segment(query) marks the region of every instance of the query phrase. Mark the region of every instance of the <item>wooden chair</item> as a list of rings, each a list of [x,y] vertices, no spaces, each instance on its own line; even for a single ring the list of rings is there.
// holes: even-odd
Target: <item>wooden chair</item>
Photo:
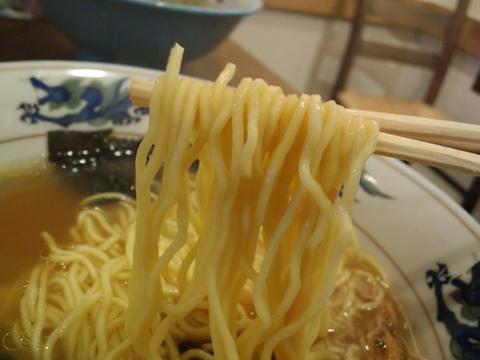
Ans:
[[[348,107],[357,109],[392,112],[403,114],[447,119],[446,116],[432,106],[436,100],[456,47],[456,41],[470,0],[458,0],[456,8],[452,14],[433,14],[421,2],[409,0],[358,0],[358,3],[348,43],[337,79],[332,92],[332,98]],[[426,67],[433,71],[433,75],[423,101],[413,100],[406,100],[366,95],[344,90],[354,61],[357,55],[394,61]],[[402,22],[417,23],[421,26],[431,26],[434,32],[443,33],[443,46],[440,54],[434,54],[383,44],[362,39],[362,34],[365,23],[367,17],[375,19],[375,23],[386,24],[390,26],[400,25]]]
[[[458,0],[455,10],[450,14],[434,14],[426,7],[418,1],[406,0],[359,0],[352,26],[348,43],[337,79],[332,92],[332,98],[349,108],[395,113],[443,119],[449,118],[433,106],[441,87],[456,48],[455,44],[470,0]],[[373,96],[345,90],[355,57],[359,56],[395,61],[425,67],[433,71],[431,80],[423,100],[413,100],[400,99],[383,96]],[[443,45],[439,54],[426,53],[419,51],[363,40],[362,33],[367,17],[377,24],[385,24],[389,26],[401,25],[402,21],[408,22],[411,29],[412,23],[422,27],[428,26],[436,33],[443,33]],[[473,179],[471,185],[466,189],[445,172],[433,168],[431,169],[462,196],[462,205],[469,213],[473,210],[480,196],[480,178]],[[480,87],[478,83],[474,87]]]

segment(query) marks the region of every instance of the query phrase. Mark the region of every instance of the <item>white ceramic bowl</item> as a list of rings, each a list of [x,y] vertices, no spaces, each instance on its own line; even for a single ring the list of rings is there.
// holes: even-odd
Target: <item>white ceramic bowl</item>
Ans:
[[[451,359],[453,350],[458,359],[480,359],[480,355],[467,347],[458,346],[462,340],[474,342],[469,336],[478,335],[480,267],[480,225],[436,187],[399,161],[373,156],[367,164],[368,175],[363,177],[354,214],[356,230],[362,244],[383,266],[389,274],[394,292],[406,309],[419,345],[425,357],[429,359]],[[55,129],[96,129],[113,127],[116,132],[141,134],[145,131],[148,119],[140,110],[130,106],[127,96],[128,78],[132,75],[151,78],[159,73],[147,69],[92,63],[70,62],[18,62],[0,64],[0,166],[17,163],[23,159],[46,156],[46,132]],[[460,288],[464,292],[455,301],[451,294]],[[103,113],[95,112],[100,102]],[[67,94],[78,94],[68,98]]]

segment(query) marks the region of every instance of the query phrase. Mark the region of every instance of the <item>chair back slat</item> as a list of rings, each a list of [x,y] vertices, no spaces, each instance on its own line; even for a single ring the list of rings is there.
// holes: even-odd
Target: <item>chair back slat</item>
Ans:
[[[365,0],[365,15],[370,22],[381,25],[410,29],[414,31],[424,32],[441,36],[447,31],[449,21],[452,15],[448,12],[442,13],[436,11],[432,11],[428,4],[422,3],[417,0],[380,0]]]
[[[384,59],[431,68],[436,67],[440,59],[438,55],[427,53],[420,51],[398,47],[380,43],[368,41],[360,41],[358,54],[366,57]]]

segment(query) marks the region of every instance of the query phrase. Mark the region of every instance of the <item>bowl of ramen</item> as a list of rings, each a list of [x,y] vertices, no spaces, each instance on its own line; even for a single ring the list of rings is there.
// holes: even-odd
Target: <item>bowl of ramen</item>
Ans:
[[[242,18],[261,10],[262,0],[174,0],[168,1],[140,0],[39,0],[48,18],[79,43],[80,48],[78,56],[83,59],[95,59],[156,67],[164,63],[170,47],[177,41],[190,49],[188,57],[193,58],[207,53],[228,36]]]
[[[165,73],[141,68],[85,62],[21,62],[0,64],[0,262],[4,270],[0,274],[0,356],[13,359],[38,358],[126,359],[131,358],[193,359],[470,359],[478,357],[479,225],[442,192],[399,161],[372,156],[377,125],[348,117],[332,102],[322,103],[319,96],[290,96],[260,80],[243,80],[236,89],[227,86],[235,68],[228,66],[215,82],[178,77],[183,50],[175,47]],[[130,77],[157,79],[148,108],[132,104],[128,97]]]

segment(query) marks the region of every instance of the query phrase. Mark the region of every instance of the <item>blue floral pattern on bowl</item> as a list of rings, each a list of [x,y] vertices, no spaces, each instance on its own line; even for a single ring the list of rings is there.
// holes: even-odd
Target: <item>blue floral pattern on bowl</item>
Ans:
[[[36,124],[42,122],[53,123],[65,128],[76,123],[87,123],[94,126],[99,126],[110,122],[115,125],[126,125],[139,122],[142,116],[149,111],[145,108],[133,107],[128,97],[128,90],[126,86],[127,78],[121,78],[109,84],[91,79],[86,80],[81,78],[69,78],[58,84],[49,84],[36,77],[30,77],[31,86],[40,94],[34,103],[23,102],[17,107],[21,111],[20,120],[28,124]]]
[[[480,261],[474,264],[469,270],[471,276],[468,282],[460,277],[452,277],[446,264],[442,263],[437,263],[437,269],[426,271],[427,284],[434,292],[437,303],[437,320],[445,325],[447,331],[450,337],[450,350],[455,359],[464,360],[473,360],[480,359]],[[444,289],[449,285],[454,289],[448,294],[460,306],[460,310],[458,314],[448,305],[447,291]]]

